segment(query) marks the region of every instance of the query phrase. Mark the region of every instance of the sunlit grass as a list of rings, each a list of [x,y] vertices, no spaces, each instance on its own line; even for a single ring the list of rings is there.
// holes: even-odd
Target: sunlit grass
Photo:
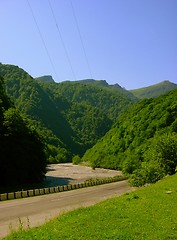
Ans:
[[[177,174],[166,178],[156,184],[146,187],[144,187],[136,191],[117,198],[110,199],[91,207],[83,208],[79,209],[63,215],[51,221],[40,227],[14,233],[5,239],[77,239],[93,239],[97,240],[110,239],[132,240],[139,239],[151,240],[162,239],[177,239],[177,216],[176,212],[177,208]]]

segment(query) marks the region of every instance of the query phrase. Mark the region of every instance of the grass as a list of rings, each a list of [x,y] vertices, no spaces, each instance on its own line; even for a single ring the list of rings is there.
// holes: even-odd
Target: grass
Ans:
[[[172,176],[168,177],[153,185],[139,189],[137,191],[129,193],[117,198],[113,198],[100,203],[92,207],[82,208],[63,215],[51,221],[40,227],[26,230],[27,231],[22,230],[7,237],[6,240],[17,239],[58,239],[87,240],[91,239],[100,240],[109,239],[113,240],[117,239],[126,240],[134,240],[139,239],[152,240],[161,239],[166,240],[173,239],[177,239],[177,216],[176,212],[177,208],[177,174]]]

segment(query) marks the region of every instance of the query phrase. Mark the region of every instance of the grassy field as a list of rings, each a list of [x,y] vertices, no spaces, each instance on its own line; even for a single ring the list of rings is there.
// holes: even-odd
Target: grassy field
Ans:
[[[110,199],[91,207],[79,209],[63,215],[51,221],[40,227],[14,233],[5,239],[64,239],[73,239],[77,240],[82,239],[86,240],[91,239],[100,240],[109,239],[113,240],[115,239],[128,240],[143,239],[147,240],[166,239],[166,240],[173,239],[177,239],[177,173],[176,175],[168,177],[153,185],[146,187],[144,187],[136,191],[117,198]]]

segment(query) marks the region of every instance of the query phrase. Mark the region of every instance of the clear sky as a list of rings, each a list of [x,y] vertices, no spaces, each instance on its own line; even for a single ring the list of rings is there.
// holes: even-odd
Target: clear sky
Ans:
[[[75,80],[91,78],[105,80],[110,84],[119,84],[127,89],[133,89],[150,85],[166,80],[177,83],[177,0],[0,0],[0,62],[4,63],[17,65],[25,70],[34,77],[45,75],[52,75],[55,81],[59,82],[67,80]]]

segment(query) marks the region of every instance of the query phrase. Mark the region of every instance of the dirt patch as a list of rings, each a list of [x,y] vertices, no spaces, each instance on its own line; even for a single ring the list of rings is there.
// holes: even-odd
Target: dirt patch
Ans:
[[[122,171],[111,170],[107,169],[97,168],[94,171],[91,167],[85,166],[74,165],[71,163],[67,163],[63,164],[54,164],[48,165],[48,171],[46,175],[46,178],[43,184],[47,187],[51,186],[64,185],[79,183],[83,182],[86,180],[93,178],[104,178],[118,176],[122,175]]]

